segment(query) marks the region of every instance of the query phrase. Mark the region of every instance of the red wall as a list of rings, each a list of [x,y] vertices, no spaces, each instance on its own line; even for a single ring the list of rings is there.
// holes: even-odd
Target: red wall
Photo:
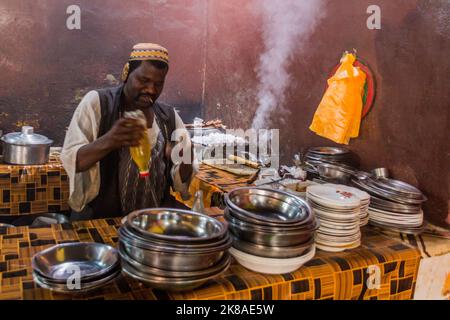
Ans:
[[[374,108],[362,123],[360,137],[351,141],[350,148],[359,155],[364,170],[383,166],[389,168],[393,177],[405,180],[417,186],[427,194],[429,199],[425,206],[425,212],[430,221],[448,227],[450,223],[448,206],[449,192],[449,146],[450,58],[450,3],[446,1],[378,0],[357,0],[335,1],[328,0],[325,16],[305,45],[306,52],[298,52],[290,65],[292,80],[287,90],[285,106],[291,114],[272,113],[272,128],[280,128],[280,149],[284,162],[289,162],[295,152],[311,146],[328,145],[334,144],[316,135],[308,129],[315,111],[322,97],[328,76],[345,50],[357,49],[358,55],[369,64],[374,71],[378,87]],[[245,0],[228,2],[214,1],[208,11],[208,42],[205,114],[207,118],[220,117],[233,126],[249,127],[257,106],[256,95],[257,81],[255,69],[263,47],[258,16]],[[367,6],[378,3],[382,13],[382,30],[367,30]]]
[[[231,127],[249,127],[256,109],[257,76],[255,71],[263,46],[261,31],[261,18],[254,5],[258,0],[135,0],[129,1],[105,0],[1,0],[0,5],[0,129],[11,131],[28,122],[61,144],[72,113],[83,94],[91,89],[111,85],[105,76],[110,74],[118,78],[133,43],[151,41],[161,43],[170,50],[171,67],[163,98],[179,108],[185,120],[190,121],[193,116],[202,114],[206,118],[220,117]],[[359,56],[369,63],[375,74],[378,87],[374,108],[362,124],[360,138],[352,140],[350,147],[361,157],[363,168],[388,167],[393,176],[416,185],[430,197],[425,207],[427,218],[438,224],[449,226],[449,177],[448,173],[449,153],[448,134],[450,50],[449,2],[445,0],[326,0],[324,17],[304,46],[306,50],[297,52],[289,67],[293,78],[286,92],[286,107],[291,114],[275,113],[271,115],[273,128],[280,128],[282,161],[289,162],[294,152],[312,146],[334,144],[313,134],[308,128],[317,106],[321,99],[329,73],[345,50],[357,49]],[[81,30],[71,31],[66,28],[66,7],[77,3],[82,9]],[[377,3],[382,9],[382,30],[368,30],[366,26],[366,8]]]
[[[152,42],[161,43],[168,48],[172,62],[166,89],[162,98],[180,108],[183,115],[188,118],[200,112],[202,97],[203,81],[205,17],[205,1],[188,0],[152,1],[137,0],[131,1],[109,0],[44,0],[40,1],[24,0],[1,0],[0,5],[0,106],[2,114],[0,118],[0,129],[6,131],[15,130],[24,122],[34,125],[41,131],[55,139],[57,144],[61,144],[64,137],[64,130],[68,125],[73,112],[83,95],[89,90],[110,85],[106,78],[109,73],[119,80],[122,68],[127,59],[133,45],[139,42]],[[75,3],[81,7],[81,30],[68,30],[66,26],[66,7]]]

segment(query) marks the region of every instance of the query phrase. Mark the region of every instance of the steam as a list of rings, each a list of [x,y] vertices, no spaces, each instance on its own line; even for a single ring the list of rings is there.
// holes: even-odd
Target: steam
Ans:
[[[290,76],[287,69],[294,54],[298,53],[304,49],[304,43],[312,33],[322,17],[323,5],[323,0],[285,0],[281,1],[265,0],[256,0],[256,3],[261,6],[263,22],[263,39],[265,47],[265,52],[261,55],[257,71],[259,82],[257,97],[258,99],[258,107],[252,124],[252,128],[259,129],[267,127],[272,112],[278,108],[282,111],[286,112],[283,107],[285,91],[290,81]]]

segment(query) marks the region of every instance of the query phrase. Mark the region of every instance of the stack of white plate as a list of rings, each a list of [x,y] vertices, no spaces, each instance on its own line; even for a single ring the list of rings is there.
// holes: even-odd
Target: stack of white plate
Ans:
[[[357,196],[360,200],[361,201],[360,212],[360,227],[366,226],[369,222],[369,211],[370,199],[371,199],[370,195],[366,192],[356,188],[343,185],[331,184],[324,184],[324,185],[338,188],[341,190],[352,193]]]
[[[320,219],[320,227],[317,232],[316,237],[316,247],[324,251],[337,252],[355,248],[361,245],[360,218],[360,212],[361,202],[360,198],[353,193],[348,191],[340,186],[320,185],[316,185],[307,187],[307,199],[315,214]]]

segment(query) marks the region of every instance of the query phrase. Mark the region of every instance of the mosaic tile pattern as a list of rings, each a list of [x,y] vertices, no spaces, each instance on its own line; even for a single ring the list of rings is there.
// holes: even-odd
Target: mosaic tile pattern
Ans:
[[[67,202],[69,195],[69,184],[68,177],[57,156],[51,156],[49,161],[46,165],[23,166],[11,165],[0,163],[0,216],[13,216],[26,215],[40,213],[68,211],[69,209]]]
[[[122,275],[106,286],[84,294],[59,294],[39,287],[33,282],[31,270],[31,257],[36,253],[57,243],[80,241],[97,242],[113,245],[117,243],[117,230],[120,222],[117,218],[77,222],[72,224],[56,225],[45,228],[0,228],[0,299],[234,299],[257,300],[296,299],[300,300],[315,299],[409,299],[413,297],[420,257],[420,252],[410,246],[384,236],[368,228],[363,230],[363,245],[359,248],[344,253],[327,253],[319,250],[313,259],[295,272],[281,275],[266,275],[249,271],[235,262],[225,274],[210,281],[196,290],[182,293],[172,293],[153,289],[147,285]],[[378,289],[370,289],[367,285],[371,274],[368,270],[369,266],[375,266],[380,273],[380,285]]]

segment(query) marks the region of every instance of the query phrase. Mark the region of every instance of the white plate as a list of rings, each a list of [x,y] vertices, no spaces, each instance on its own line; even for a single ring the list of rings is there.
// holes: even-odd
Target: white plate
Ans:
[[[307,200],[310,205],[322,210],[331,211],[333,211],[339,213],[345,213],[353,211],[360,211],[360,206],[358,205],[354,206],[344,206],[346,205],[339,206],[329,202],[327,200],[321,199],[311,195],[307,195]]]
[[[351,221],[337,221],[333,220],[325,219],[319,217],[320,225],[322,225],[326,226],[330,228],[342,229],[343,230],[347,229],[347,230],[355,228],[358,226],[361,220],[359,217]]]
[[[391,217],[399,219],[404,219],[406,220],[411,219],[415,219],[423,217],[423,215],[421,214],[397,214],[385,212],[376,211],[371,209],[369,211],[370,214],[380,215],[379,216]]]
[[[366,192],[356,188],[344,185],[340,185],[336,184],[327,183],[323,185],[325,186],[329,186],[334,187],[341,190],[355,194],[361,201],[361,203],[362,205],[367,203],[370,202],[370,195]]]
[[[345,215],[354,213],[358,213],[361,211],[359,207],[347,208],[349,209],[343,210],[337,210],[334,208],[323,206],[314,201],[310,198],[309,197],[308,202],[313,209],[316,209],[324,212],[328,212],[338,214],[345,214]]]
[[[350,225],[344,224],[338,224],[325,221],[321,220],[319,230],[322,226],[330,229],[344,231],[349,231],[358,228],[360,221],[356,221],[355,223]]]
[[[320,185],[307,186],[307,195],[310,195],[314,197],[319,198],[327,202],[332,205],[341,206],[359,207],[361,203],[360,198],[353,193],[340,188],[340,186],[337,187]]]
[[[330,235],[321,233],[319,229],[319,231],[317,234],[316,239],[319,243],[324,241],[332,243],[338,243],[343,244],[348,243],[352,243],[361,239],[361,235],[360,232],[357,233],[353,235],[345,236]]]
[[[294,258],[282,259],[267,258],[251,255],[238,250],[233,247],[229,249],[230,254],[237,260],[237,262],[246,268],[253,271],[266,274],[283,274],[295,271],[315,256],[315,245],[313,245],[311,249],[308,253],[303,256]]]
[[[370,219],[382,220],[388,222],[390,221],[395,222],[413,223],[417,222],[419,223],[423,222],[423,218],[419,217],[414,219],[405,219],[394,217],[390,217],[382,216],[371,213],[370,216],[369,214]]]
[[[332,220],[341,221],[349,221],[347,222],[356,221],[360,217],[360,213],[358,212],[350,212],[347,214],[338,214],[331,212],[324,211],[314,208],[313,209],[313,213],[320,218],[328,218]]]
[[[332,205],[331,205],[325,200],[309,195],[307,196],[307,201],[312,205],[322,210],[327,210],[344,213],[347,212],[356,210],[360,210],[360,206],[343,206],[339,207]]]
[[[360,246],[361,244],[360,240],[359,242],[355,242],[355,243],[346,247],[333,247],[316,243],[316,248],[324,251],[331,252],[342,252],[342,251],[354,249]]]
[[[338,239],[346,241],[349,241],[357,239],[356,235],[358,231],[359,230],[354,230],[350,232],[342,232],[330,229],[324,228],[323,229],[318,231],[317,234],[321,238],[323,239],[328,238],[331,240]],[[357,236],[360,237],[360,235]]]
[[[382,214],[376,213],[378,212],[369,211],[369,217],[372,219],[383,220],[387,222],[391,221],[404,222],[406,223],[411,222],[423,222],[423,216],[419,215],[420,216],[412,216],[406,217]]]
[[[309,204],[313,207],[323,211],[329,212],[333,212],[337,214],[345,214],[353,212],[360,212],[361,210],[359,206],[355,207],[351,207],[340,209],[336,207],[332,207],[324,205],[318,203],[316,199],[310,197],[308,200]]]
[[[414,213],[401,213],[385,210],[380,209],[371,207],[369,207],[369,210],[373,212],[377,212],[377,213],[389,215],[402,217],[421,216],[423,215],[423,211],[421,210],[420,212]]]

